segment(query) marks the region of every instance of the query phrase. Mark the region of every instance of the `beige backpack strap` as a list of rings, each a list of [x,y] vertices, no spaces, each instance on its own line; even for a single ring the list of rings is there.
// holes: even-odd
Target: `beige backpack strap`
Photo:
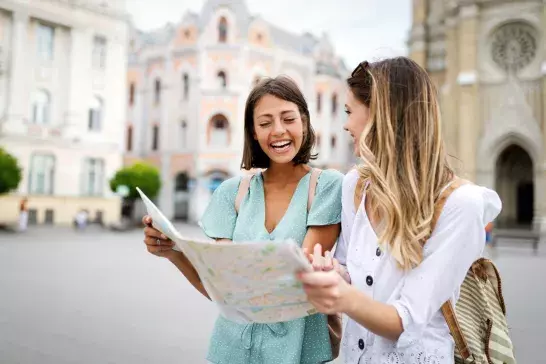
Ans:
[[[235,201],[235,210],[237,214],[239,211],[240,205],[242,201],[246,195],[249,189],[251,180],[254,176],[253,174],[249,174],[251,175],[246,175],[242,177],[240,182],[239,185],[238,190]]]
[[[311,209],[312,204],[315,196],[318,179],[322,171],[322,170],[317,168],[313,168],[311,172],[310,180],[309,184],[307,209],[308,213]]]
[[[463,335],[458,321],[455,312],[453,305],[449,299],[448,301],[441,306],[442,313],[446,321],[458,351],[461,356],[465,361],[472,355],[467,342]],[[441,193],[436,203],[435,209],[431,226],[431,232],[433,231],[440,216],[446,202],[451,193],[461,186],[470,182],[456,177]]]

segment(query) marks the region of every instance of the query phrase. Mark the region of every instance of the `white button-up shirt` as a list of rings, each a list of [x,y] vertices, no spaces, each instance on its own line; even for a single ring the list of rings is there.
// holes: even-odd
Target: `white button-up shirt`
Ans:
[[[394,342],[376,335],[349,318],[343,334],[342,353],[346,364],[422,364],[452,364],[454,360],[454,343],[440,309],[442,304],[451,298],[455,303],[458,298],[460,287],[472,263],[482,255],[485,244],[485,226],[497,216],[501,209],[501,201],[494,191],[475,185],[464,185],[455,190],[447,200],[433,232],[424,249],[424,259],[418,267],[407,272],[401,271],[388,251],[382,251],[378,244],[378,239],[370,224],[364,208],[365,196],[356,212],[354,205],[354,193],[358,178],[357,170],[353,170],[345,176],[342,193],[342,232],[334,255],[348,270],[353,285],[377,301],[393,305],[400,315],[404,330],[398,341]]]

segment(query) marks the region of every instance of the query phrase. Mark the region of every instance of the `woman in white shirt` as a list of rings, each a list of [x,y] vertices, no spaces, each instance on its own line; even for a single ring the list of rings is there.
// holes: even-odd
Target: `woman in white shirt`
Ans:
[[[436,199],[455,177],[448,163],[441,130],[440,113],[436,90],[426,71],[408,58],[401,57],[373,63],[362,62],[349,77],[346,110],[348,118],[345,128],[353,137],[356,153],[363,160],[359,166],[345,176],[342,191],[342,231],[333,261],[328,253],[323,257],[318,247],[313,253],[316,272],[300,274],[310,301],[324,314],[345,313],[348,317],[343,336],[342,353],[346,363],[453,364],[454,344],[440,309],[442,304],[449,299],[457,301],[460,287],[471,264],[482,255],[485,243],[485,226],[497,216],[501,208],[501,202],[494,191],[471,184],[460,186],[448,197],[433,232],[431,226]]]

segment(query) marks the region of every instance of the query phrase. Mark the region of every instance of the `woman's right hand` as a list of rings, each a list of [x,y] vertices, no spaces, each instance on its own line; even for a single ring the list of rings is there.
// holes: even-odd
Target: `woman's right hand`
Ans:
[[[142,221],[145,226],[144,231],[144,242],[146,245],[148,252],[152,254],[157,256],[166,258],[171,259],[179,253],[173,249],[175,244],[169,238],[164,235],[159,231],[152,226],[152,218],[147,215],[143,217]]]
[[[312,264],[314,271],[329,271],[334,270],[349,283],[352,282],[348,273],[345,267],[340,264],[338,260],[333,257],[331,251],[326,251],[323,256],[322,252],[322,248],[321,244],[316,244],[312,254],[308,252],[308,249],[304,248],[304,252],[310,263]]]

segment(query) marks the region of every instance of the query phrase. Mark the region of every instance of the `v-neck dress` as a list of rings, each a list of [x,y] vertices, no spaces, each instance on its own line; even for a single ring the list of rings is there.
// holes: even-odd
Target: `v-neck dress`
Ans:
[[[259,173],[252,178],[248,193],[242,201],[237,215],[235,209],[235,200],[241,179],[237,177],[226,180],[216,189],[202,218],[200,224],[206,235],[212,238],[232,239],[234,243],[245,241],[280,241],[291,238],[301,245],[309,226],[325,226],[341,223],[341,194],[343,175],[335,170],[325,170],[320,174],[317,184],[315,197],[308,215],[307,210],[308,191],[311,173],[307,173],[299,182],[285,214],[270,234],[265,227],[265,203],[263,175]],[[219,316],[215,324],[210,342],[207,360],[216,364],[253,364],[257,363],[272,364],[316,364],[331,361],[332,356],[326,317],[320,313],[291,321],[269,324],[238,324]]]

